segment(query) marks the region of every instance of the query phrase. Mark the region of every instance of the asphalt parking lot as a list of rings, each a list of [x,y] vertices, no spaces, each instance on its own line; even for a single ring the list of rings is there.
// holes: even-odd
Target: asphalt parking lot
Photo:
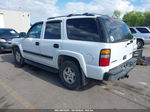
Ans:
[[[83,90],[79,91],[72,91],[68,90],[61,86],[59,78],[57,74],[53,74],[26,64],[23,68],[17,68],[14,64],[13,55],[9,53],[0,54],[0,108],[7,109],[150,109],[150,45],[148,45],[143,48],[144,50],[143,54],[146,58],[148,65],[144,66],[137,65],[135,69],[128,74],[130,75],[129,79],[125,79],[117,81],[107,82],[98,82],[92,86]]]

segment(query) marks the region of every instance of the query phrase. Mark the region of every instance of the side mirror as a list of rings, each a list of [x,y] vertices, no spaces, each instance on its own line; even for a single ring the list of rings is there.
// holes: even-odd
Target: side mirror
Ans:
[[[20,32],[19,34],[19,38],[27,38],[27,34],[24,32]]]

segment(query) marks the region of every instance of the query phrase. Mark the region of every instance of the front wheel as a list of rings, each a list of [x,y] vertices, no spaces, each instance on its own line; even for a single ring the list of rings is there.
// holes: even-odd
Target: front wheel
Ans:
[[[16,63],[18,67],[22,67],[24,64],[24,59],[21,54],[19,48],[17,48],[17,47],[13,49],[15,62]]]
[[[67,88],[71,90],[75,90],[80,88],[81,87],[81,83],[82,81],[80,69],[79,65],[75,62],[73,61],[68,60],[66,61],[65,61],[61,64],[60,71],[59,73],[62,84]]]

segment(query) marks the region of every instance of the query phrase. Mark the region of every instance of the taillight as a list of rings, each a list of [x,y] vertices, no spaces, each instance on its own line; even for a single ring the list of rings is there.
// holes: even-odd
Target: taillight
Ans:
[[[101,50],[99,62],[99,66],[108,66],[110,62],[110,55],[111,53],[110,49],[104,49],[102,50]]]

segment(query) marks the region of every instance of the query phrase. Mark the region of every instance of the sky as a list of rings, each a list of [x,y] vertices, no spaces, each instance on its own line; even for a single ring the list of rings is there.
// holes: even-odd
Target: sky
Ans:
[[[116,10],[120,10],[122,15],[122,17],[125,13],[133,10],[138,11],[142,11],[142,12],[146,11],[150,11],[150,0],[0,0],[0,8],[5,9],[10,9],[26,11],[30,13],[31,23],[34,23],[38,21],[44,20],[50,17],[56,16],[65,15],[73,13],[83,13],[87,12],[92,13],[104,14],[112,16],[115,9]]]

